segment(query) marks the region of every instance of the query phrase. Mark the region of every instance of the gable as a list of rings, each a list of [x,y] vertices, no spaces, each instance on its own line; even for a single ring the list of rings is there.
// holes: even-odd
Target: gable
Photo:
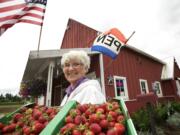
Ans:
[[[62,43],[61,48],[90,48],[92,46],[92,42],[93,43],[95,38],[97,37],[98,31],[95,30],[87,26],[76,21],[72,19],[69,19]]]

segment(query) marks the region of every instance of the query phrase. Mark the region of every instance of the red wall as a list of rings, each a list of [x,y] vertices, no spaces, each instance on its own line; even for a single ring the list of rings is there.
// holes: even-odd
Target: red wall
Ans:
[[[177,62],[174,62],[174,75],[175,79],[178,77],[180,77],[180,70],[178,65]]]
[[[62,43],[61,48],[89,48],[92,44],[97,35],[97,31],[78,22],[74,20],[70,19],[68,23],[67,29],[66,29],[64,37]]]
[[[108,63],[110,63],[112,60],[106,56],[104,56],[104,60],[105,76],[106,79],[110,73],[112,75],[127,77],[126,78],[126,79],[128,87],[128,94],[130,99],[135,99],[136,97],[136,95],[140,94],[140,86],[139,79],[143,79],[147,80],[148,84],[149,91],[152,91],[152,84],[154,81],[158,81],[160,82],[161,73],[163,65],[164,64],[162,64],[137,53],[126,47],[127,48],[122,48],[118,57],[112,62],[111,66],[107,67]],[[114,86],[112,85],[107,85],[107,78],[106,80],[106,83],[107,95],[114,96]]]

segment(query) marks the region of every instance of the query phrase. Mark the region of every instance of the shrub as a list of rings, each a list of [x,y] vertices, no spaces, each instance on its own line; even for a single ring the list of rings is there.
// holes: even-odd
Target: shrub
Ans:
[[[142,108],[141,109],[134,113],[133,113],[131,117],[137,130],[142,131],[147,131],[149,129],[150,125],[149,121],[150,121],[148,114],[146,109]]]
[[[168,105],[166,104],[167,105],[162,104],[158,104],[154,109],[154,117],[157,124],[162,124],[167,120],[168,116],[168,110],[169,112],[168,108]]]
[[[172,102],[171,101],[171,105],[170,109],[173,111],[179,112],[180,114],[180,102],[174,102],[176,101]]]

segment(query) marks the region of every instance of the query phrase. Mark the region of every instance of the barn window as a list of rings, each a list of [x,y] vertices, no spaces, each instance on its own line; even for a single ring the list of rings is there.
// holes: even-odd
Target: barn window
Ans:
[[[148,80],[140,79],[140,84],[141,92],[142,94],[146,94],[149,93],[147,81]]]
[[[161,85],[160,82],[156,81],[154,83],[154,88],[153,88],[156,92],[156,93],[160,98],[162,95]]]
[[[180,78],[177,78],[176,81],[177,93],[178,96],[180,96]]]
[[[126,78],[125,77],[115,76],[114,77],[114,82],[115,92],[115,96],[116,98],[120,98],[120,97],[124,99],[128,99],[128,94],[127,85]]]

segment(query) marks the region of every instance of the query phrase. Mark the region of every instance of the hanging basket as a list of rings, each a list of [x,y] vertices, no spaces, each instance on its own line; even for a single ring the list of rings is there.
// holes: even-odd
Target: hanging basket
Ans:
[[[45,81],[41,79],[34,79],[26,82],[22,82],[21,85],[19,94],[24,97],[32,96],[33,97],[37,97],[41,95],[44,95],[46,93],[47,85]]]

